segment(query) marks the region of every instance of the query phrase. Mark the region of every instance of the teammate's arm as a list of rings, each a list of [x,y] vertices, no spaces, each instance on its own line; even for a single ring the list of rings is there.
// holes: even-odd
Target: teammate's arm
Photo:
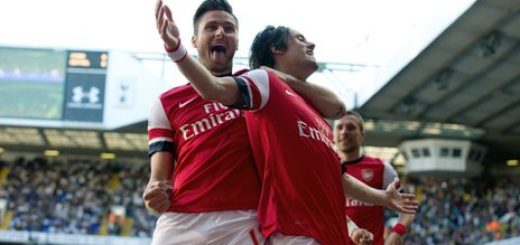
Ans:
[[[346,216],[348,231],[349,236],[354,244],[359,245],[368,245],[372,244],[373,240],[373,234],[368,231],[368,230],[361,228],[358,227],[353,220],[351,220],[349,216]]]
[[[338,119],[342,117],[346,112],[346,108],[344,104],[336,95],[336,94],[326,88],[322,87],[318,85],[306,82],[297,82],[295,83],[288,83],[299,95],[303,97],[324,117],[330,119]]]
[[[397,183],[397,179],[389,185],[386,190],[378,190],[367,185],[348,174],[343,174],[343,183],[345,194],[353,198],[364,202],[387,207],[395,210],[399,212],[413,214],[416,212],[418,205],[414,195],[406,193],[399,193],[396,188]]]
[[[385,240],[385,245],[400,245],[404,244],[404,238],[406,233],[409,228],[415,217],[415,215],[411,214],[405,214],[401,213],[398,222],[393,228],[391,232],[387,237]]]
[[[177,63],[178,67],[186,78],[189,80],[195,89],[204,99],[209,100],[218,101],[225,105],[232,105],[237,103],[240,99],[238,86],[232,77],[223,77],[221,78],[213,76],[208,70],[192,57],[188,55],[185,49],[181,44],[179,37],[179,31],[173,19],[170,9],[159,0],[156,7],[156,17],[157,27],[167,49],[172,50],[169,53],[170,58]]]
[[[159,214],[166,211],[170,205],[170,197],[172,186],[170,179],[171,174],[173,170],[173,154],[170,152],[164,151],[160,151],[154,153],[151,157],[151,173],[149,181],[145,190],[143,194],[143,200],[144,198],[146,208],[151,212],[155,214]]]
[[[290,75],[276,70],[268,67],[262,67],[262,69],[270,70],[276,74],[286,82],[290,86],[301,96],[319,112],[323,117],[330,119],[338,119],[342,117],[346,112],[346,107],[343,102],[339,99],[335,93],[328,89],[318,85],[310,83],[306,81],[301,81]]]

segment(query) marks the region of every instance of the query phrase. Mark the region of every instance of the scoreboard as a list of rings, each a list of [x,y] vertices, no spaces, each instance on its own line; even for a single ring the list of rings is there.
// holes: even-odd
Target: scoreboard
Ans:
[[[103,122],[105,87],[108,64],[108,52],[100,51],[40,49],[5,47],[0,47],[0,118],[19,119],[37,119],[63,121],[90,122]]]
[[[63,120],[70,121],[97,122],[102,122],[103,118],[103,109],[108,60],[108,55],[106,52],[80,51],[72,50],[67,52],[67,64],[65,78],[65,96],[63,116]]]

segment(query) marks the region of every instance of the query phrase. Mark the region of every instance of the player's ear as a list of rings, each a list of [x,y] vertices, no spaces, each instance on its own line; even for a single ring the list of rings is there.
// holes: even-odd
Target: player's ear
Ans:
[[[284,54],[282,53],[284,52],[280,50],[273,45],[270,46],[270,50],[273,54],[278,55]]]
[[[193,35],[191,39],[192,45],[193,47],[197,49],[197,43],[196,45],[197,40],[197,36],[195,35]]]

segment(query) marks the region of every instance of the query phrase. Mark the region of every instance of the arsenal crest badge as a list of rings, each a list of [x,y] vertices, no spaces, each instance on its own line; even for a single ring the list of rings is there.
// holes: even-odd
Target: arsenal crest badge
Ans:
[[[367,182],[372,180],[374,176],[374,174],[373,170],[369,169],[364,169],[361,171],[361,175],[364,180],[367,181]]]

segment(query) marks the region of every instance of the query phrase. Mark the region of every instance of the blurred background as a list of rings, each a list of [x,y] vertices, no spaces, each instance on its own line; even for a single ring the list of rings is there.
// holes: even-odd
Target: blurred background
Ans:
[[[308,80],[328,87],[338,94],[348,107],[361,113],[366,119],[364,127],[367,132],[364,148],[365,154],[388,160],[398,171],[404,186],[417,195],[422,205],[407,237],[406,244],[520,244],[520,50],[520,0],[439,0],[349,1],[323,0],[319,2],[266,0],[259,2],[229,0],[240,22],[240,46],[234,61],[235,71],[247,67],[248,48],[255,34],[267,25],[284,25],[297,29],[317,45],[315,54],[321,68]],[[157,219],[145,210],[141,196],[149,177],[146,134],[148,110],[152,102],[162,91],[187,82],[164,54],[153,16],[155,1],[80,0],[0,1],[0,244],[148,244]],[[200,1],[166,0],[180,28],[182,40],[190,40],[193,33],[192,16]],[[389,211],[386,215],[390,227],[397,214]],[[188,47],[189,54],[196,55],[195,49]]]

